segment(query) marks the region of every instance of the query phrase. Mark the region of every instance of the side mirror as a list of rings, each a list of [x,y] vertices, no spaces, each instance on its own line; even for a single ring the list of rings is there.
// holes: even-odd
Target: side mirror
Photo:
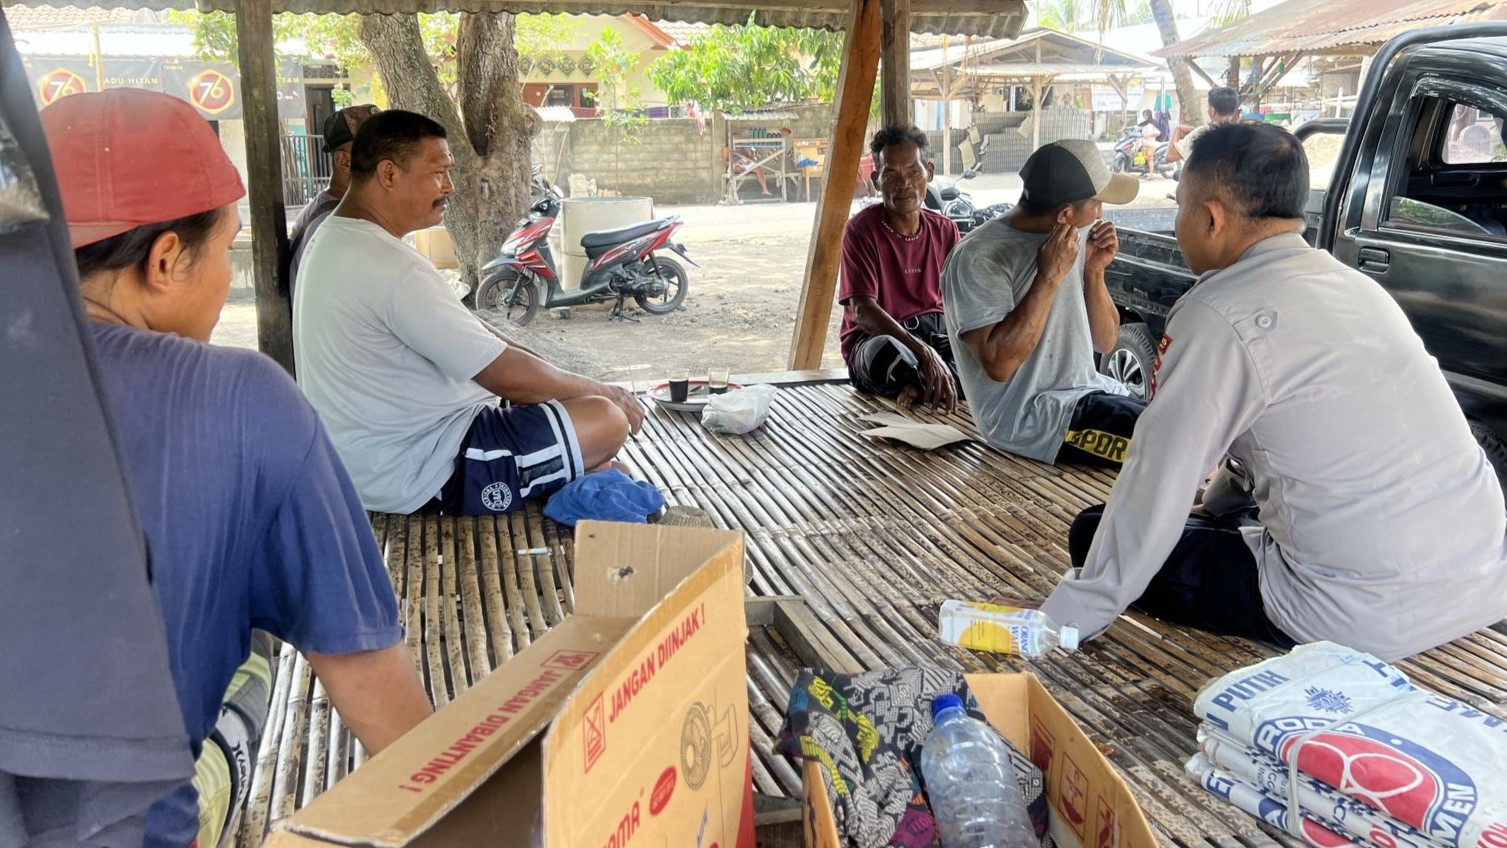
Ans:
[[[963,179],[974,179],[977,175],[977,171],[971,168],[967,168],[962,172],[961,177]]]

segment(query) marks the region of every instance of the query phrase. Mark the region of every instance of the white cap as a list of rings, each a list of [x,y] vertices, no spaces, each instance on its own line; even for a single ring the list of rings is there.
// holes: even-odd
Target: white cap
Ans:
[[[1079,631],[1077,627],[1070,625],[1063,625],[1059,631],[1059,642],[1061,647],[1066,651],[1073,652],[1077,650],[1079,646]]]

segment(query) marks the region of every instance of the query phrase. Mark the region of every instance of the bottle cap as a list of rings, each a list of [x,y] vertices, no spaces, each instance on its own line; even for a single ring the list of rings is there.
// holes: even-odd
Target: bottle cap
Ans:
[[[948,693],[937,696],[932,703],[932,714],[934,718],[938,716],[944,711],[950,709],[963,709],[964,705],[962,699],[956,694]]]
[[[1059,639],[1061,647],[1066,651],[1073,652],[1079,648],[1080,635],[1077,627],[1070,625],[1064,625],[1059,632]]]

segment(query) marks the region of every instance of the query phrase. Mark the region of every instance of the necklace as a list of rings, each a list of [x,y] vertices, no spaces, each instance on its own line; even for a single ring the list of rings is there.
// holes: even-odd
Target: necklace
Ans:
[[[913,242],[919,239],[922,234],[922,227],[918,226],[916,233],[907,236],[900,233],[890,226],[887,219],[881,215],[881,221],[886,229],[894,236],[899,239],[906,242]]]

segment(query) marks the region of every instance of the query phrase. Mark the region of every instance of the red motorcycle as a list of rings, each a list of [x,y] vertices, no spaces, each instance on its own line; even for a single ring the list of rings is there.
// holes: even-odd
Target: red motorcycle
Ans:
[[[631,296],[642,310],[655,315],[671,313],[684,302],[688,285],[688,272],[680,262],[663,253],[670,250],[694,266],[682,246],[671,239],[684,224],[676,215],[616,229],[588,233],[580,239],[588,260],[577,289],[564,291],[547,238],[561,210],[558,195],[548,191],[532,205],[529,215],[504,242],[500,256],[484,266],[476,300],[478,310],[496,313],[515,326],[530,324],[541,309],[616,301],[611,317],[623,319],[626,299]]]

